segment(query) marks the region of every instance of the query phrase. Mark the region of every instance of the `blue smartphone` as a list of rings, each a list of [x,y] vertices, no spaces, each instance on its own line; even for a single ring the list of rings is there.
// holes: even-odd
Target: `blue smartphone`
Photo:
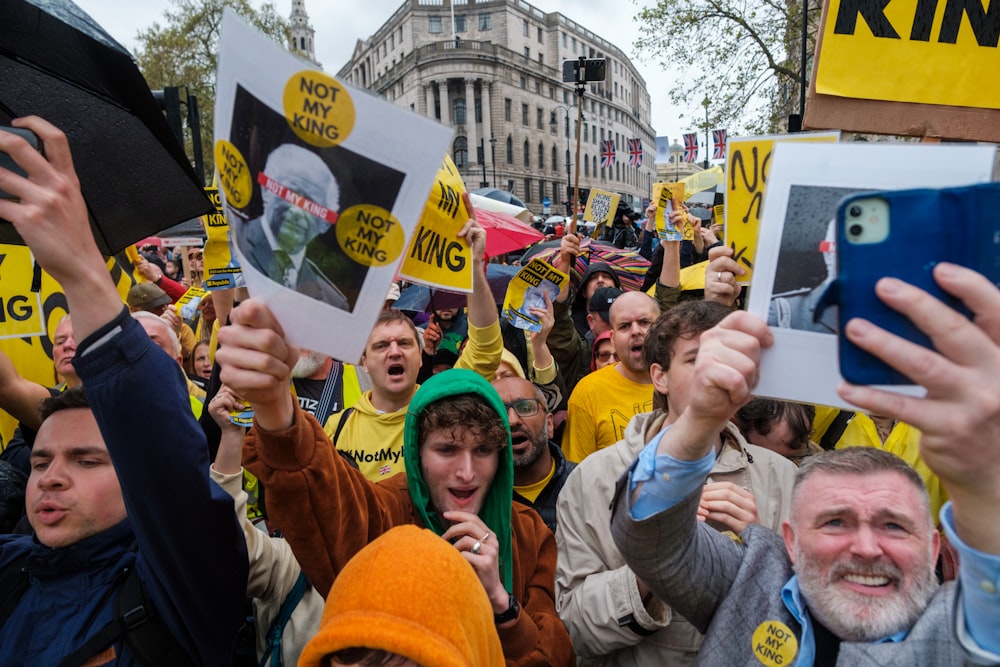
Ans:
[[[882,277],[895,277],[923,289],[961,312],[969,313],[961,302],[941,290],[933,280],[932,270],[939,262],[949,262],[975,269],[1000,287],[1000,182],[961,187],[870,192],[851,195],[840,202],[837,212],[837,298],[839,305],[839,363],[841,375],[850,382],[857,384],[880,385],[913,384],[912,380],[851,343],[843,333],[846,322],[855,317],[863,318],[914,343],[933,349],[932,341],[907,318],[882,303],[875,294],[874,284]]]

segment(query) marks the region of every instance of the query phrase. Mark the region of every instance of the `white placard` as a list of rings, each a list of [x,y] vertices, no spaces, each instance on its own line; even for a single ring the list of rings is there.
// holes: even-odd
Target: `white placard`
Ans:
[[[755,395],[853,409],[836,394],[836,386],[843,380],[839,372],[835,307],[825,310],[820,322],[814,322],[811,311],[833,276],[836,264],[831,245],[836,206],[840,199],[853,192],[965,185],[991,181],[996,158],[994,146],[887,144],[780,143],[775,144],[747,310],[769,321],[775,336],[774,345],[763,354],[760,380]],[[923,394],[921,387],[895,386],[883,388],[910,394]],[[941,225],[962,224],[962,221],[942,221]]]
[[[335,80],[253,30],[228,9],[224,13],[216,91],[214,155],[234,252],[238,254],[251,295],[267,304],[281,324],[290,342],[350,362],[357,361],[380,310],[452,136],[451,129]]]

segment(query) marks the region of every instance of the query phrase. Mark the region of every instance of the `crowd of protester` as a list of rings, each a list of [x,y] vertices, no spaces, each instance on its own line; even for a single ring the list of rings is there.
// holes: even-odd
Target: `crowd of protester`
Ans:
[[[927,387],[927,395],[904,397],[869,387],[841,386],[838,392],[857,412],[753,396],[762,353],[773,342],[767,324],[739,308],[741,269],[708,214],[695,215],[679,204],[670,220],[694,223],[693,241],[659,241],[653,223],[655,204],[642,213],[620,210],[604,239],[652,259],[643,290],[624,287],[619,266],[596,261],[543,307],[532,309],[541,331],[527,332],[503,321],[486,277],[485,231],[472,216],[457,235],[472,251],[473,289],[465,307],[408,313],[394,308],[398,285],[388,297],[357,365],[291,346],[269,308],[244,294],[212,292],[187,321],[173,305],[204,273],[202,250],[139,242],[138,282],[122,302],[92,237],[67,142],[59,129],[33,117],[18,121],[44,138],[44,157],[15,136],[0,135],[0,147],[26,169],[26,179],[0,169],[0,188],[19,196],[0,204],[41,265],[63,286],[70,314],[57,324],[52,340],[55,383],[46,388],[19,377],[10,359],[0,356],[0,407],[20,422],[0,456],[0,659],[3,665],[109,664],[414,665],[959,665],[1000,663],[1000,531],[991,515],[1000,485],[1000,290],[972,271],[942,264],[934,273],[941,287],[965,302],[974,320],[898,280],[880,282],[879,295],[938,342],[938,351],[920,350],[862,322],[852,322],[845,335]],[[566,272],[592,242],[569,229],[550,262]],[[680,269],[705,261],[704,289],[683,291]],[[232,418],[250,407],[252,429]]]

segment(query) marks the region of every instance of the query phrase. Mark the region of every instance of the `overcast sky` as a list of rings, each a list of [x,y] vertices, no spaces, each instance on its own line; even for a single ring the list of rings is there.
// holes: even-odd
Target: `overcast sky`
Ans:
[[[680,85],[677,75],[663,72],[651,61],[646,63],[635,57],[633,42],[639,27],[633,18],[638,8],[629,0],[587,0],[583,2],[570,2],[566,0],[533,0],[533,5],[546,12],[558,11],[616,45],[629,56],[645,80],[652,101],[652,124],[656,135],[668,135],[673,142],[679,140],[681,132],[694,131],[694,127],[681,124],[677,117],[681,111],[671,105],[667,97],[668,90]],[[324,0],[306,0],[305,6],[315,32],[316,54],[325,71],[334,74],[350,59],[357,39],[371,36],[402,4],[402,0],[369,0],[359,3]],[[124,9],[122,0],[73,0],[119,42],[134,52],[138,32],[163,19],[163,12],[172,6],[169,0],[141,0],[129,2]],[[291,11],[291,0],[273,0],[278,12],[287,18]],[[692,109],[686,110],[689,115],[700,111],[701,95],[692,92]],[[250,0],[256,6],[260,6],[262,0]]]

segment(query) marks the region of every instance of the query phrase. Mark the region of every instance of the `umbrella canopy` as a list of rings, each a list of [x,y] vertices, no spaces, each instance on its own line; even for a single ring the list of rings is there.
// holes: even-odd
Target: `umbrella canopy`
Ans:
[[[543,234],[533,227],[508,214],[476,209],[477,220],[486,232],[486,254],[490,257],[495,257],[526,248],[544,238]]]
[[[403,290],[401,294],[392,307],[399,310],[419,312],[430,312],[436,309],[443,309],[456,307],[465,308],[467,294],[449,292],[438,289],[433,290],[423,285],[412,284]],[[496,304],[501,305],[504,300],[508,284],[512,278],[522,267],[518,266],[487,263],[486,268],[487,280]]]
[[[608,243],[597,241],[592,241],[583,246],[581,255],[577,256],[570,273],[572,287],[578,291],[582,277],[591,260],[608,263],[615,271],[624,290],[637,290],[641,288],[645,276],[651,263],[634,250],[621,250]],[[526,264],[529,259],[537,257],[551,263],[558,256],[560,241],[556,240],[537,244],[529,249],[521,259],[521,264]]]
[[[108,255],[117,252],[136,241],[176,224],[214,210],[131,55],[70,0],[5,0],[0,25],[0,122],[31,114],[41,116],[61,129],[67,136],[99,248]],[[23,243],[10,225],[0,225],[0,243]]]
[[[527,208],[525,203],[510,192],[496,188],[481,188],[472,192],[474,194],[499,201],[503,203],[510,204],[522,208]]]

